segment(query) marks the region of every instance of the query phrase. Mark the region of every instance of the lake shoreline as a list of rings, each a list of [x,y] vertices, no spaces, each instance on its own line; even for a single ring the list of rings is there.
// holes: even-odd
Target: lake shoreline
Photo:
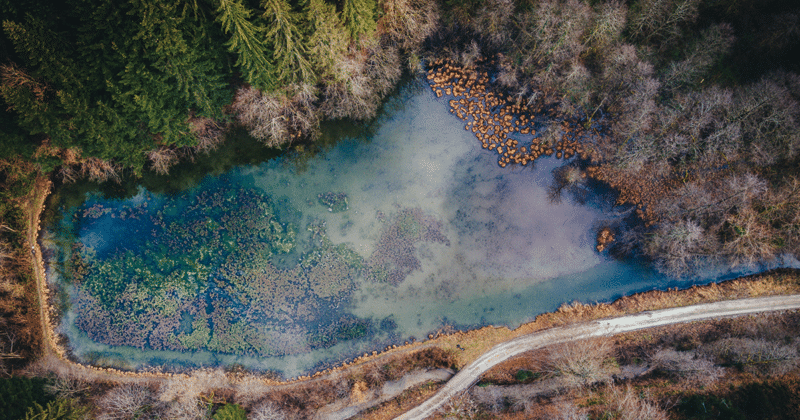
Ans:
[[[391,346],[383,351],[367,353],[354,359],[341,362],[334,367],[282,380],[276,380],[274,375],[267,372],[254,372],[272,385],[288,385],[324,377],[392,357],[407,355],[426,348],[439,347],[459,355],[459,364],[463,366],[495,344],[526,334],[551,327],[643,311],[737,298],[798,293],[800,289],[800,269],[779,268],[730,280],[682,289],[654,290],[621,297],[609,303],[566,303],[555,311],[537,315],[533,321],[525,323],[512,330],[507,327],[486,326],[478,329],[431,334],[426,340]],[[38,241],[40,218],[44,210],[44,202],[53,185],[45,179],[39,179],[32,195],[33,199],[28,207],[29,221],[28,237],[35,249],[33,270],[39,296],[42,333],[42,359],[57,360],[59,371],[81,371],[85,374],[109,377],[158,379],[162,380],[176,376],[189,377],[195,372],[210,370],[192,368],[173,373],[142,370],[129,371],[115,368],[104,368],[75,360],[68,348],[64,337],[56,331],[50,316],[54,309],[51,303],[52,297],[45,276],[44,263]]]

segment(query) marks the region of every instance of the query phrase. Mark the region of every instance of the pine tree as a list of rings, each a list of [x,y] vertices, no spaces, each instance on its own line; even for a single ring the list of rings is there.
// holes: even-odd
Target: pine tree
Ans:
[[[169,78],[171,84],[177,83],[180,96],[202,115],[220,118],[221,109],[230,99],[231,94],[228,90],[224,78],[222,51],[209,40],[208,23],[204,12],[196,2],[165,4],[139,0],[134,2],[136,8],[129,14],[141,21],[135,38],[143,42],[148,60],[152,63],[152,67],[165,73]]]
[[[321,77],[336,74],[335,66],[346,53],[348,45],[348,35],[338,18],[336,14],[335,6],[327,3],[323,0],[308,0],[305,9],[306,26],[308,34],[305,44],[313,65]]]
[[[374,18],[374,13],[376,5],[375,0],[344,0],[342,15],[343,22],[350,34],[352,40],[358,41],[361,35],[370,37],[376,28],[376,22]]]
[[[85,407],[80,406],[76,401],[69,399],[57,399],[59,400],[49,402],[44,406],[37,404],[33,407],[29,409],[24,418],[26,420],[78,420],[84,418],[89,410]]]
[[[263,17],[266,21],[269,29],[266,35],[267,42],[273,49],[273,61],[275,65],[277,77],[281,84],[302,82],[313,83],[315,77],[311,65],[305,56],[305,48],[303,44],[303,36],[296,23],[297,19],[286,0],[262,0],[262,6],[265,10]]]
[[[146,5],[135,1],[120,5],[109,0],[86,0],[76,5],[81,15],[79,23],[78,53],[95,83],[89,108],[92,115],[102,115],[106,125],[105,129],[90,133],[86,138],[94,140],[89,144],[82,144],[83,155],[121,162],[139,172],[145,164],[144,154],[158,143],[183,146],[191,146],[195,140],[190,134],[186,120],[191,103],[186,100],[179,84],[162,59],[169,52],[157,49],[156,41],[177,45],[169,47],[181,50],[180,32],[164,30],[159,21],[180,21],[168,7],[146,10]],[[185,49],[184,54],[191,57],[191,52]]]
[[[18,115],[19,125],[31,134],[47,133],[53,140],[54,146],[73,144],[80,136],[80,132],[100,122],[89,118],[86,112],[88,100],[87,95],[88,89],[79,75],[82,70],[70,56],[71,48],[62,41],[58,34],[47,28],[44,22],[28,15],[24,23],[4,21],[3,28],[6,35],[14,45],[16,52],[24,62],[24,67],[15,65],[4,65],[2,73],[2,84],[0,91],[4,99]]]
[[[226,44],[229,50],[237,55],[236,66],[242,68],[246,81],[257,88],[263,90],[270,90],[275,87],[275,81],[273,77],[273,69],[268,59],[268,50],[264,40],[265,28],[254,24],[249,21],[252,12],[245,7],[240,0],[219,0],[219,6],[217,10],[217,19],[221,24],[225,33],[229,33],[230,37]]]
[[[136,0],[123,4],[107,0],[75,0],[71,4],[71,15],[53,25],[46,25],[43,20],[28,16],[23,23],[4,21],[4,31],[17,52],[21,63],[3,65],[0,92],[4,100],[18,116],[20,126],[32,134],[44,133],[49,136],[54,147],[69,148],[78,147],[83,157],[118,163],[140,172],[146,163],[145,153],[158,145],[193,146],[198,141],[190,132],[188,121],[191,112],[214,118],[221,118],[221,109],[230,99],[224,68],[225,53],[220,43],[208,34],[215,26],[204,17],[207,11],[194,1],[178,1],[166,4]]]

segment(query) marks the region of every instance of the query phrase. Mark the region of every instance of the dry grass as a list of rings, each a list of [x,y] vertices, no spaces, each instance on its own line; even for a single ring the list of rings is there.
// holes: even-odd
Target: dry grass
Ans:
[[[198,399],[201,395],[205,394],[214,389],[228,388],[232,388],[229,379],[222,370],[212,370],[210,371],[195,371],[188,377],[177,376],[170,379],[163,383],[159,392],[159,400],[163,402],[175,401],[188,402]]]

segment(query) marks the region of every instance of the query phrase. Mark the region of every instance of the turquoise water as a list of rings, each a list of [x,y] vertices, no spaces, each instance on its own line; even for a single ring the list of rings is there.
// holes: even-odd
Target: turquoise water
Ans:
[[[126,198],[112,199],[96,192],[86,194],[82,203],[62,203],[41,241],[49,253],[48,280],[62,292],[63,314],[60,327],[77,359],[93,363],[128,368],[203,366],[240,364],[253,369],[275,370],[291,376],[339,363],[348,358],[444,329],[499,325],[514,327],[569,301],[605,301],[634,292],[706,282],[734,274],[710,272],[691,280],[668,280],[636,261],[617,261],[594,250],[596,231],[611,222],[613,196],[596,195],[587,203],[578,203],[567,194],[557,205],[547,199],[553,170],[564,162],[551,157],[537,160],[535,166],[500,169],[493,153],[485,151],[459,120],[448,112],[447,98],[438,99],[416,81],[399,92],[369,138],[345,138],[327,150],[298,164],[292,157],[277,157],[259,164],[238,166],[177,192],[153,192],[141,187]]]

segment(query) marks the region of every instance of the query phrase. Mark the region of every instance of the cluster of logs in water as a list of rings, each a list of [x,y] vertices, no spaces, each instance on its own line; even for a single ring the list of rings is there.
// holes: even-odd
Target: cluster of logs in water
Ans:
[[[498,164],[502,167],[512,164],[526,165],[542,155],[551,155],[555,153],[556,157],[567,159],[578,153],[584,160],[589,157],[582,145],[566,134],[572,131],[582,131],[582,127],[573,128],[566,121],[562,123],[565,134],[552,146],[543,143],[537,138],[531,116],[542,112],[541,107],[533,107],[508,95],[488,91],[489,73],[472,68],[459,66],[447,60],[440,59],[433,62],[427,76],[436,97],[449,96],[455,97],[449,101],[452,113],[466,122],[465,129],[474,133],[484,149],[498,152],[499,157]],[[575,132],[572,137],[579,137],[581,133]]]
[[[449,100],[450,112],[466,122],[465,129],[474,133],[484,149],[497,152],[499,156],[498,164],[502,167],[512,164],[525,165],[543,155],[554,155],[558,158],[568,159],[577,153],[582,159],[595,161],[596,156],[591,155],[576,139],[584,135],[582,125],[574,126],[566,121],[562,122],[563,135],[560,140],[551,145],[542,142],[537,137],[531,115],[542,114],[542,106],[532,105],[516,100],[511,96],[493,92],[487,88],[490,80],[488,72],[482,71],[475,68],[459,66],[446,59],[439,59],[434,61],[427,75],[430,85],[437,97],[451,96],[455,99]],[[611,229],[605,228],[598,233],[597,242],[597,249],[600,253],[615,239]],[[551,113],[550,117],[557,117]]]

